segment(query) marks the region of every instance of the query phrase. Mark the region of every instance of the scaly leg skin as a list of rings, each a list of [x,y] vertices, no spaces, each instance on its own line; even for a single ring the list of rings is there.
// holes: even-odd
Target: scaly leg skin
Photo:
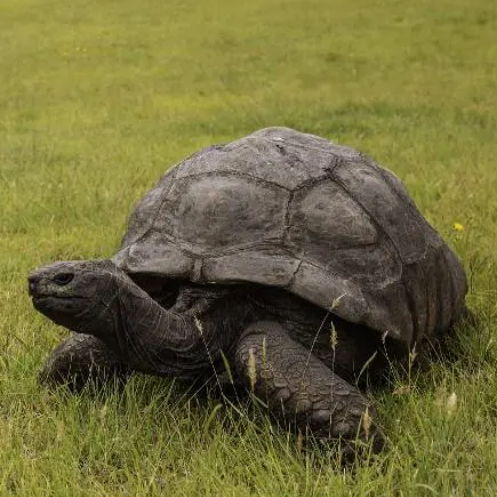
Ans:
[[[65,385],[77,391],[81,390],[90,382],[100,387],[114,380],[125,381],[129,376],[131,371],[125,364],[121,363],[115,353],[110,350],[102,341],[91,335],[75,333],[61,343],[52,351],[40,373],[39,379],[42,384],[49,386]]]
[[[235,364],[237,373],[252,392],[267,403],[271,413],[291,427],[305,434],[309,430],[316,439],[325,440],[341,439],[343,455],[347,458],[353,457],[358,442],[372,440],[372,451],[379,451],[382,446],[382,440],[371,421],[375,416],[374,410],[358,389],[341,378],[303,346],[292,339],[279,323],[270,321],[260,321],[249,326],[242,335],[236,349]]]

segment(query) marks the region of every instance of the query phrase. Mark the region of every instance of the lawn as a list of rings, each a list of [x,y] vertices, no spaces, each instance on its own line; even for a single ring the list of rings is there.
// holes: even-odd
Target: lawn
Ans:
[[[480,496],[497,494],[497,237],[497,4],[486,0],[388,0],[253,0],[249,2],[174,0],[2,0],[0,8],[0,496],[152,496],[156,495],[249,496]],[[301,448],[298,440],[278,430],[250,406],[235,407],[221,404],[215,398],[199,399],[170,381],[137,376],[124,388],[70,395],[66,390],[48,391],[37,384],[37,373],[50,350],[68,334],[34,311],[26,292],[26,275],[34,266],[60,259],[108,257],[117,249],[133,204],[171,165],[207,144],[226,142],[271,124],[289,126],[356,147],[401,176],[422,212],[463,259],[471,286],[467,302],[480,319],[477,328],[459,326],[452,344],[453,357],[394,377],[391,388],[376,395],[381,424],[388,435],[388,446],[382,454],[344,470],[336,467],[334,453]]]

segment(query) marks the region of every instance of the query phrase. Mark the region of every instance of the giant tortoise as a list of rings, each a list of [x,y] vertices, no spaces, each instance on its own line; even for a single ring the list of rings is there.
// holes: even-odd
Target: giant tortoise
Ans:
[[[52,352],[42,374],[45,381],[65,382],[75,378],[106,378],[132,371],[169,376],[193,382],[214,378],[220,388],[229,383],[239,392],[248,391],[263,400],[272,414],[287,426],[322,439],[362,440],[374,438],[373,447],[381,446],[373,407],[358,386],[357,377],[366,370],[381,374],[393,361],[407,356],[412,348],[447,331],[464,308],[466,277],[460,261],[420,213],[398,178],[358,151],[309,134],[278,127],[260,130],[230,144],[207,147],[168,170],[159,182],[135,207],[119,251],[111,259],[59,262],[38,269],[29,275],[29,288],[35,308],[55,322],[76,332]]]

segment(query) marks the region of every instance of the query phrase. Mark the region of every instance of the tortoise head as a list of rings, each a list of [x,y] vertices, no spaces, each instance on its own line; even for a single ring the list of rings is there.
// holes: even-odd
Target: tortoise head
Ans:
[[[38,268],[28,276],[29,291],[34,307],[39,311],[55,322],[77,332],[85,332],[97,326],[109,326],[113,319],[111,314],[112,302],[117,297],[121,279],[129,278],[109,260],[94,260],[92,261],[79,261],[57,262],[51,265]]]

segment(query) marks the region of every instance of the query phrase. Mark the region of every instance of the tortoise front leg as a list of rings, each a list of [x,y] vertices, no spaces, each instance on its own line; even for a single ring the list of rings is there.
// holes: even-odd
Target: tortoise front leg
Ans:
[[[356,387],[348,383],[336,374],[302,345],[293,340],[279,323],[262,321],[253,324],[243,333],[236,349],[235,361],[236,371],[250,390],[257,396],[266,402],[272,414],[289,426],[293,427],[305,434],[308,428],[317,439],[341,439],[347,442],[358,439],[365,441],[374,438],[373,449],[380,449],[381,440],[370,420],[375,417],[375,412],[367,400]]]
[[[99,339],[91,335],[75,333],[56,347],[50,354],[44,366],[40,372],[39,377],[41,383],[50,386],[55,386],[65,384],[77,390],[81,390],[89,381],[101,386],[115,379],[125,381],[129,376],[131,372],[130,368],[121,362],[113,351]]]

